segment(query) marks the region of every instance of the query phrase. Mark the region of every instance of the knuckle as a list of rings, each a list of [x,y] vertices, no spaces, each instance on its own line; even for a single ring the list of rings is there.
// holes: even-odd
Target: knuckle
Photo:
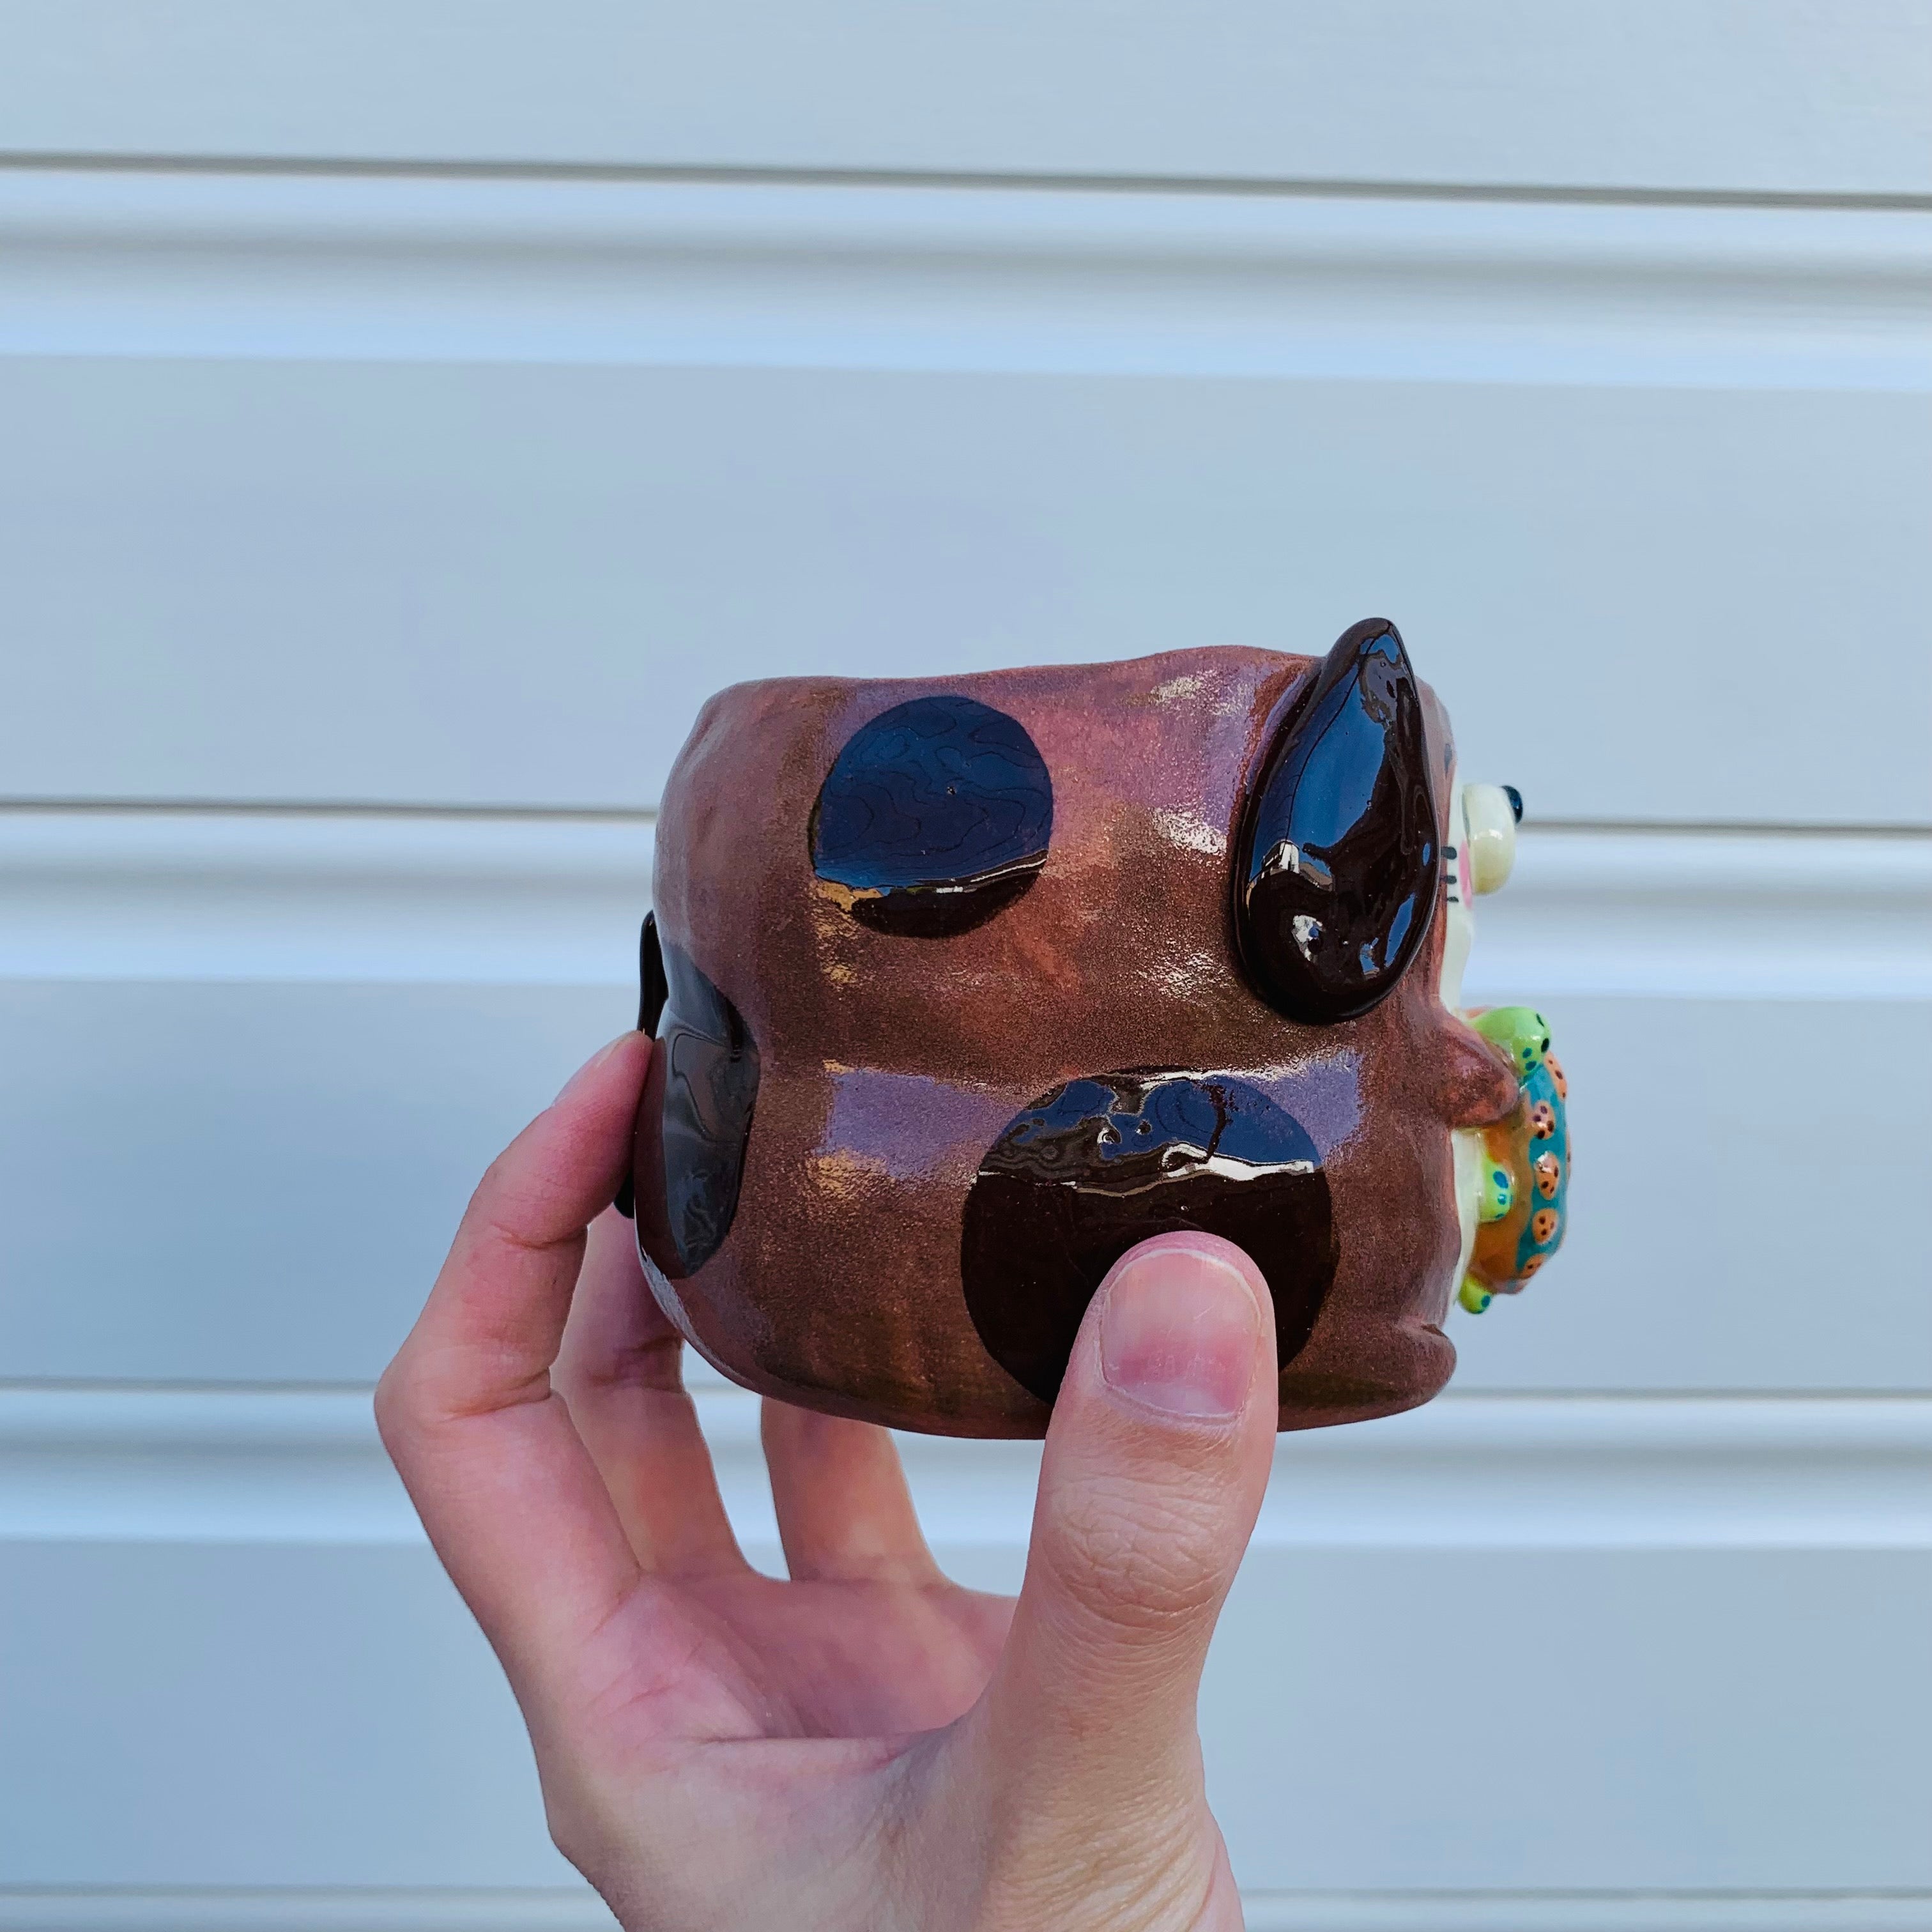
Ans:
[[[617,1346],[602,1352],[587,1352],[571,1366],[572,1380],[584,1391],[592,1394],[638,1390],[681,1392],[681,1337],[673,1333]]]
[[[624,1845],[624,1835],[593,1792],[586,1790],[580,1775],[539,1760],[539,1776],[547,1830],[555,1849],[591,1884],[603,1892],[609,1886],[613,1864],[621,1869],[625,1861],[620,1851],[614,1858],[614,1849]]]
[[[406,1444],[416,1419],[418,1402],[414,1382],[414,1367],[406,1349],[391,1361],[378,1381],[372,1398],[374,1418],[380,1438],[393,1460]]]
[[[579,1871],[590,1878],[600,1864],[604,1834],[592,1827],[578,1807],[560,1799],[545,1791],[545,1820],[549,1835],[556,1850]]]
[[[515,1178],[518,1170],[509,1148],[505,1148],[489,1161],[472,1193],[469,1205],[470,1212],[481,1215],[488,1213],[492,1204],[498,1202]]]

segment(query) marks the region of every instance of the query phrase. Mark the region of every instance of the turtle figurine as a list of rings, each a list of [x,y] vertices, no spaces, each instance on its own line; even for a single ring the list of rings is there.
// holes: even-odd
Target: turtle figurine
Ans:
[[[1480,1144],[1482,1162],[1477,1176],[1477,1227],[1471,1256],[1459,1290],[1460,1305],[1474,1314],[1487,1309],[1496,1293],[1518,1293],[1560,1246],[1564,1233],[1572,1157],[1567,1114],[1568,1086],[1562,1068],[1552,1051],[1548,1024],[1534,1009],[1516,1006],[1474,1010],[1466,1016],[1474,1030],[1508,1054],[1521,1085],[1518,1105],[1504,1119],[1472,1132]]]

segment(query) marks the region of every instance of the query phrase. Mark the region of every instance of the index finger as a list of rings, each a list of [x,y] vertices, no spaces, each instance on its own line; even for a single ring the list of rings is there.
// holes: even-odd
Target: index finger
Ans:
[[[602,1049],[494,1162],[476,1190],[422,1315],[379,1385],[375,1406],[380,1432],[439,1556],[520,1691],[553,1656],[574,1654],[583,1638],[605,1620],[638,1580],[638,1568],[609,1495],[550,1380],[592,1217],[610,1203],[629,1161],[632,1129],[652,1042],[634,1033]]]

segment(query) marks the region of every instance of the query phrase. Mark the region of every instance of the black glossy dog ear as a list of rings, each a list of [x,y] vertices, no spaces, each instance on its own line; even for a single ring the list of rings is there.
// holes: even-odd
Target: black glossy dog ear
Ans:
[[[652,912],[646,912],[640,928],[639,951],[639,1007],[636,1030],[654,1036],[669,993],[662,946]]]
[[[1233,919],[1241,964],[1262,995],[1286,1018],[1305,1024],[1330,1024],[1359,1016],[1388,995],[1421,945],[1434,914],[1442,854],[1420,688],[1400,638],[1392,624],[1371,619],[1345,632],[1276,734],[1248,794],[1234,852]]]
[[[639,947],[639,1004],[636,1030],[654,1036],[669,994],[662,946],[656,926],[654,913],[646,912],[640,927]],[[628,1174],[620,1186],[614,1204],[626,1218],[634,1218],[634,1194],[632,1179]]]

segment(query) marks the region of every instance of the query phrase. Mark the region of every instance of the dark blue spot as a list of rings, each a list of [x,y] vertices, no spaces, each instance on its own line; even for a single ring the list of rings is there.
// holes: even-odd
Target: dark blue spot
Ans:
[[[847,742],[822,785],[812,814],[809,845],[815,875],[853,892],[852,916],[881,930],[918,936],[943,936],[980,924],[1030,886],[1046,859],[1052,823],[1052,784],[1044,760],[1025,729],[1012,716],[960,694],[940,693],[897,704],[859,728]]]

